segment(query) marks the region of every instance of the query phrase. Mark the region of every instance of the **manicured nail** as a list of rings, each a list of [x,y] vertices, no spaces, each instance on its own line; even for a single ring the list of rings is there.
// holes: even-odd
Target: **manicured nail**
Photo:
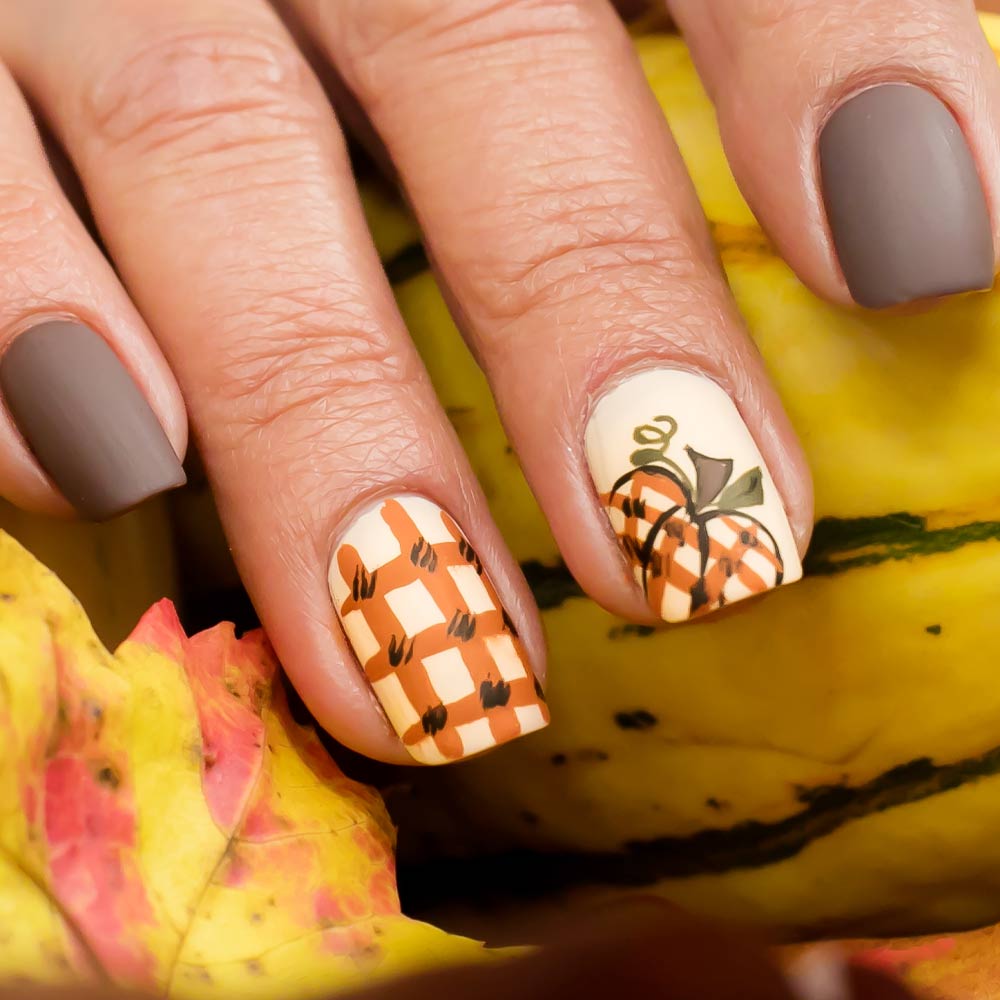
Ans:
[[[826,209],[839,261],[853,299],[862,306],[879,308],[935,296],[991,288],[994,276],[994,257],[990,217],[976,165],[960,127],[948,108],[928,91],[911,85],[885,84],[861,92],[834,111],[819,139],[819,158]]]
[[[669,623],[695,618],[801,578],[801,562],[782,503],[757,447],[732,401],[717,383],[688,371],[661,369],[636,374],[600,398],[586,429],[586,454],[595,485],[619,541],[653,611]]]
[[[445,763],[476,754],[548,725],[549,713],[519,636],[480,560],[454,520],[436,504],[417,496],[401,496],[381,502],[355,519],[337,547],[330,564],[329,585],[333,603],[357,657],[388,718],[413,758],[425,764]]]
[[[83,518],[101,521],[128,510],[153,495],[185,484],[183,468],[156,416],[114,351],[101,336],[80,323],[53,320],[32,328],[17,336],[0,358],[0,389],[16,426],[46,473]]]

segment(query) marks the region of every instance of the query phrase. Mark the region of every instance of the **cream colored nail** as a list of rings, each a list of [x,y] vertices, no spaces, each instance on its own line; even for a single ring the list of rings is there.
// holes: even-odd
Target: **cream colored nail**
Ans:
[[[597,402],[587,427],[585,445],[591,474],[614,531],[653,610],[667,622],[682,622],[801,578],[801,564],[784,507],[760,453],[731,399],[717,383],[703,376],[684,370],[660,369],[641,372],[620,383]]]
[[[467,757],[544,727],[549,721],[548,710],[520,638],[480,560],[454,520],[436,504],[417,496],[402,496],[381,502],[355,519],[334,552],[329,571],[329,589],[343,628],[385,713],[411,755],[422,763],[437,764]]]

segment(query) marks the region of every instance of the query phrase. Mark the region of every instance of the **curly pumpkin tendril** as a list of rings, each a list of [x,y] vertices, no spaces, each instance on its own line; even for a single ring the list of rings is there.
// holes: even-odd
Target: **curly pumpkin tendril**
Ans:
[[[639,467],[655,463],[660,463],[668,467],[681,478],[682,482],[691,490],[691,484],[689,478],[681,467],[665,455],[678,428],[677,420],[669,416],[661,415],[653,418],[654,423],[637,426],[632,433],[635,442],[643,446],[632,453],[629,460],[633,466]],[[661,423],[665,426],[656,426]]]

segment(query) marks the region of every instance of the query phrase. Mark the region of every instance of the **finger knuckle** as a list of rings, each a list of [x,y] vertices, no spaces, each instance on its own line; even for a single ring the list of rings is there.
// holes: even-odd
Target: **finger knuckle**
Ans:
[[[133,152],[175,147],[187,154],[196,149],[219,147],[281,135],[302,119],[307,103],[297,98],[304,93],[309,72],[301,56],[279,31],[222,24],[191,26],[166,25],[144,32],[142,42],[112,66],[95,72],[80,101],[87,132],[105,147],[129,147]]]
[[[216,426],[227,426],[231,442],[240,443],[277,433],[286,441],[328,439],[331,426],[368,423],[361,415],[370,415],[399,398],[417,377],[412,360],[399,349],[380,323],[363,309],[346,304],[336,309],[305,290],[288,295],[280,318],[274,315],[274,302],[254,315],[253,332],[238,336],[226,336],[211,366],[212,384],[207,390],[218,413]],[[345,446],[358,441],[355,435],[336,435]]]
[[[529,209],[526,217],[543,220],[534,224],[532,233],[515,244],[504,244],[503,261],[490,261],[500,271],[493,281],[483,283],[479,291],[493,320],[502,323],[542,309],[555,310],[571,302],[613,296],[630,300],[659,289],[700,282],[706,272],[701,255],[687,231],[672,222],[661,206],[634,199],[627,191],[613,192],[605,186],[587,192],[581,205],[566,205],[548,215]]]
[[[337,36],[357,77],[362,80],[377,79],[383,70],[398,67],[400,55],[430,59],[460,55],[467,59],[480,60],[486,51],[541,39],[548,45],[553,35],[576,33],[588,20],[587,4],[578,0],[374,0],[352,0],[348,3],[336,5],[335,24],[330,26],[330,33]]]
[[[21,180],[17,181],[0,181],[0,245],[6,251],[30,252],[31,247],[41,248],[48,245],[49,240],[44,237],[59,225],[60,215],[52,190],[44,184]]]

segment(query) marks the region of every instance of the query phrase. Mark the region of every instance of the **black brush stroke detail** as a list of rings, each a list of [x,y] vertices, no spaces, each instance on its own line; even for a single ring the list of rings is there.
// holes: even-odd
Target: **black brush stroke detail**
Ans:
[[[480,701],[484,710],[488,710],[497,707],[503,707],[508,704],[511,693],[510,684],[501,679],[494,682],[488,678],[480,684],[479,695]]]
[[[356,567],[352,585],[352,595],[355,601],[359,601],[369,599],[374,596],[376,585],[378,570],[373,571],[370,576],[365,568],[360,565]]]
[[[480,559],[478,555],[469,543],[464,538],[459,540],[458,547],[460,555],[469,563],[474,566],[478,575],[482,575],[483,567]]]
[[[432,736],[441,731],[446,726],[448,715],[446,707],[442,704],[438,704],[437,706],[429,707],[423,714],[421,718],[422,727],[425,734]]]
[[[456,609],[447,627],[447,634],[452,635],[459,638],[462,642],[471,640],[475,635],[477,623],[475,616],[468,612],[464,612]]]
[[[424,569],[429,573],[435,573],[438,563],[438,557],[436,552],[430,544],[421,536],[412,545],[409,558],[412,564],[418,568]]]
[[[387,650],[388,659],[392,667],[397,667],[402,663],[409,662],[413,654],[414,639],[408,641],[405,635],[401,641],[393,634],[390,638]]]

